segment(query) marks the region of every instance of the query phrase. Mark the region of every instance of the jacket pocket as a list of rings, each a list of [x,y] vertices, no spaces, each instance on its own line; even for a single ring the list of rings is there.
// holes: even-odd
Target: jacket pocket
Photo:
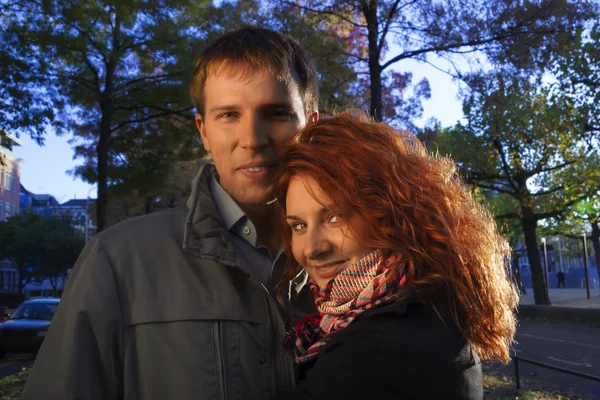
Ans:
[[[231,300],[226,298],[210,299],[200,296],[176,296],[135,302],[124,306],[123,315],[123,322],[125,326],[156,322],[169,322],[191,320],[220,320],[237,321],[263,325],[267,323],[263,308],[250,304]]]
[[[264,373],[260,363],[261,345],[267,336],[267,316],[250,309],[248,305],[234,304],[224,299],[211,303],[194,296],[183,296],[157,300],[140,301],[132,304],[123,312],[126,336],[126,351],[130,360],[129,371],[140,377],[136,398],[153,399],[175,398],[184,400],[210,398],[220,400],[238,400],[244,398],[264,398],[260,395],[254,395],[264,384]]]

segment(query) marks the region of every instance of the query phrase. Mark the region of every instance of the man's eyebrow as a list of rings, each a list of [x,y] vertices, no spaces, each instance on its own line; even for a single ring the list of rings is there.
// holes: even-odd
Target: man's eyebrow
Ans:
[[[221,106],[216,106],[209,109],[208,113],[210,114],[218,112],[227,111],[231,111],[236,109],[236,106],[232,105],[219,105]]]
[[[289,103],[285,102],[278,102],[274,103],[268,103],[264,104],[259,108],[266,109],[282,109],[293,110],[293,105]]]

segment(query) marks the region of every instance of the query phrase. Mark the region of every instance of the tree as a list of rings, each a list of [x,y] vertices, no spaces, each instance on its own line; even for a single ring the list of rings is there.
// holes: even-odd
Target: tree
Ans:
[[[20,277],[18,285],[19,293],[22,293],[23,287],[34,278],[33,270],[39,266],[39,233],[36,229],[42,221],[43,217],[35,214],[28,213],[15,215],[6,221],[0,221],[0,242],[2,245],[0,248],[0,258],[8,259],[15,265]]]
[[[465,102],[465,112],[468,122],[449,129],[436,139],[445,152],[449,152],[458,164],[468,183],[487,191],[495,199],[493,203],[502,205],[502,210],[495,209],[497,219],[516,219],[520,221],[531,269],[536,304],[549,304],[548,294],[544,283],[536,233],[538,222],[548,218],[555,218],[566,212],[578,201],[588,196],[598,177],[593,161],[597,151],[585,134],[585,120],[567,97],[552,96],[547,88],[538,89],[541,82],[503,72],[496,72],[472,78],[470,83],[473,90]]]
[[[85,244],[83,233],[74,229],[68,220],[58,217],[51,217],[42,219],[39,229],[42,240],[39,245],[40,255],[40,268],[38,272],[41,280],[48,279],[53,287],[54,295],[56,295],[59,280],[63,286],[67,279],[69,271],[74,265]]]
[[[368,72],[370,92],[370,113],[378,120],[384,120],[385,71],[391,66],[405,59],[427,60],[428,55],[435,54],[444,57],[472,53],[480,50],[491,62],[510,62],[521,65],[543,64],[549,55],[569,43],[577,28],[586,20],[595,16],[599,6],[595,0],[585,1],[564,0],[558,1],[536,0],[515,1],[499,0],[490,1],[472,0],[419,1],[407,0],[295,0],[285,2],[294,5],[306,12],[320,15],[323,21],[334,19],[345,22],[353,27],[353,35],[362,38],[367,47],[367,53],[353,52],[349,54]]]
[[[105,229],[107,218],[108,186],[112,183],[108,171],[113,157],[119,157],[114,151],[115,144],[128,129],[138,129],[158,118],[179,119],[185,128],[184,121],[194,119],[185,88],[189,55],[194,37],[186,32],[187,26],[179,24],[188,2],[165,0],[146,2],[131,0],[112,2],[97,0],[69,0],[65,1],[18,1],[11,9],[8,26],[17,46],[39,54],[34,60],[46,59],[53,60],[37,70],[35,62],[32,67],[44,80],[43,87],[51,89],[55,95],[53,106],[57,111],[51,121],[56,128],[66,128],[89,145],[78,148],[78,154],[93,151],[95,159],[95,178],[98,186],[97,207],[97,230]],[[187,131],[193,136],[193,128]]]
[[[0,221],[0,242],[2,246],[0,250],[0,258],[5,258],[13,262],[19,272],[20,279],[18,287],[19,293],[22,293],[24,285],[34,280],[42,280],[48,278],[56,289],[57,278],[61,278],[65,282],[68,269],[72,268],[84,245],[83,234],[75,230],[68,221],[56,216],[46,217],[31,213],[17,214],[6,221]]]
[[[560,82],[560,90],[574,102],[589,117],[585,129],[591,132],[600,132],[600,22],[587,29],[583,29],[579,31],[572,50],[566,54],[556,57],[554,72]]]
[[[44,70],[50,60],[46,58],[36,57],[37,53],[34,47],[21,45],[21,40],[28,37],[27,20],[19,27],[12,26],[10,18],[5,17],[11,15],[15,8],[20,5],[20,1],[0,0],[0,72],[0,126],[0,139],[4,134],[3,130],[14,132],[26,132],[39,143],[43,143],[46,125],[55,118],[52,102],[53,91],[43,88],[44,78],[38,71]],[[0,166],[3,162],[0,158]]]

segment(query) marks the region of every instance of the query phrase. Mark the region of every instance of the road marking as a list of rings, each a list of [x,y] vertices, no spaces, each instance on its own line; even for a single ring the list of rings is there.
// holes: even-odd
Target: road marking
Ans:
[[[561,339],[548,338],[546,337],[527,334],[518,333],[516,336],[522,336],[536,339],[540,339],[545,340],[557,342],[566,342],[565,340]]]
[[[593,366],[592,365],[587,363],[579,363],[566,360],[565,360],[551,356],[547,358],[549,359],[567,364],[580,367],[585,367],[589,368]]]
[[[595,345],[584,343],[583,343],[572,341],[567,342],[571,344],[575,344],[577,345],[589,347],[593,348],[600,349],[600,346],[596,345]]]
[[[531,338],[544,340],[563,343],[576,345],[600,349],[600,345],[596,345],[578,342],[561,339],[550,338],[541,336],[533,335],[529,334],[517,333],[516,336],[521,336]]]

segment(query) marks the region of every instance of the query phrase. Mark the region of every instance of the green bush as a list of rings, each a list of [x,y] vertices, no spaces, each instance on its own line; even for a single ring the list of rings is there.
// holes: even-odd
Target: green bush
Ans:
[[[9,308],[9,309],[13,309],[17,307],[23,302],[25,301],[25,295],[21,293],[0,293],[0,306],[5,306]]]
[[[30,373],[30,368],[24,368],[21,372],[15,375],[8,376],[4,378],[0,379],[0,400],[18,400],[21,395],[28,377]]]

